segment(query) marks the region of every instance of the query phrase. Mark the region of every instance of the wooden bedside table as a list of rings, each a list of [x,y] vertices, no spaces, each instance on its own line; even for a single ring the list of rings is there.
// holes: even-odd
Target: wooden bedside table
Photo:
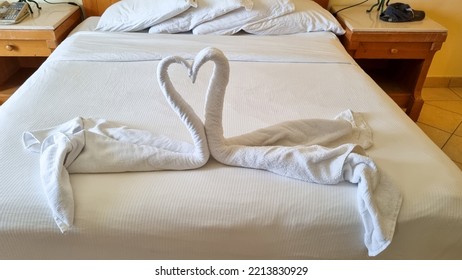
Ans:
[[[10,25],[0,25],[0,105],[8,99],[8,98],[23,81],[46,59],[57,46],[82,19],[80,8],[73,5],[55,5],[40,3],[42,9],[38,10],[34,5],[31,5],[34,13],[18,24]]]
[[[379,13],[375,8],[370,14],[365,11],[371,7],[362,5],[341,11],[335,16],[346,30],[346,34],[340,37],[343,44],[348,52],[356,61],[399,106],[406,109],[406,112],[412,120],[417,121],[423,104],[421,93],[428,71],[435,53],[440,50],[447,36],[447,29],[427,17],[423,21],[400,23],[383,22],[379,18]],[[332,9],[333,13],[344,7],[338,6]]]

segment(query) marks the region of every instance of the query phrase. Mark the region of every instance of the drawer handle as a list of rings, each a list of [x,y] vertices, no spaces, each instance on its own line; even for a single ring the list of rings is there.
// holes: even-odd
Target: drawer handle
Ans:
[[[400,51],[398,49],[394,48],[393,48],[389,51],[393,54],[396,54]]]
[[[14,50],[14,46],[12,45],[6,45],[5,48],[7,51],[13,51]]]

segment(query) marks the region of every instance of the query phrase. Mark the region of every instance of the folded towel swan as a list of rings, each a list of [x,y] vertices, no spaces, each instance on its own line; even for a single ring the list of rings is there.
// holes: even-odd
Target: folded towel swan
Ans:
[[[229,78],[229,62],[219,49],[209,48],[200,52],[196,57],[191,69],[191,75],[194,81],[200,67],[208,61],[212,61],[215,65],[208,89],[206,103],[205,129],[211,155],[220,162],[227,165],[267,170],[277,174],[314,183],[327,184],[336,184],[343,181],[358,184],[357,198],[359,211],[365,228],[364,241],[370,256],[376,256],[391,243],[398,214],[401,204],[401,196],[399,192],[380,172],[372,160],[366,156],[364,149],[369,147],[372,143],[370,129],[359,114],[347,111],[340,115],[337,120],[301,120],[283,123],[229,139],[224,138],[222,119],[224,98]]]
[[[64,233],[73,225],[74,215],[74,201],[69,177],[69,173],[102,173],[136,171],[179,170],[196,169],[207,163],[210,155],[204,128],[203,122],[175,89],[168,76],[168,67],[173,63],[179,63],[189,68],[188,62],[179,58],[171,57],[160,61],[161,69],[158,73],[159,82],[166,99],[188,130],[192,138],[193,144],[176,140],[164,135],[159,135],[143,130],[132,129],[103,119],[95,119],[78,117],[56,127],[33,131],[27,131],[23,133],[23,143],[25,148],[33,152],[40,153],[40,171],[42,184],[55,221],[59,228]]]
[[[348,110],[342,113],[334,120],[315,119],[290,121],[278,124],[226,140],[223,135],[222,115],[226,88],[229,80],[229,62],[220,49],[208,48],[201,51],[191,64],[181,57],[168,57],[159,62],[157,76],[160,88],[170,105],[188,129],[193,139],[193,145],[141,130],[132,129],[100,119],[76,118],[59,126],[48,129],[26,132],[22,135],[25,148],[40,154],[41,179],[55,220],[62,232],[66,232],[73,224],[74,214],[74,203],[68,173],[84,173],[194,169],[201,167],[207,162],[210,154],[218,161],[227,165],[266,170],[288,177],[321,184],[336,184],[343,181],[358,184],[358,206],[365,230],[364,241],[371,256],[377,255],[389,245],[393,236],[397,217],[401,204],[401,194],[381,174],[371,159],[366,156],[364,150],[373,144],[371,131],[360,114]],[[176,63],[186,66],[194,83],[201,65],[211,60],[215,65],[207,91],[205,111],[205,125],[174,87],[168,73],[169,65]]]

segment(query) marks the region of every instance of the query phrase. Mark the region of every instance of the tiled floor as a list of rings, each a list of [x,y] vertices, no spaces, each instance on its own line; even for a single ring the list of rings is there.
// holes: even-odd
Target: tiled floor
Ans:
[[[462,169],[462,88],[424,88],[422,94],[425,103],[417,123],[422,130]]]

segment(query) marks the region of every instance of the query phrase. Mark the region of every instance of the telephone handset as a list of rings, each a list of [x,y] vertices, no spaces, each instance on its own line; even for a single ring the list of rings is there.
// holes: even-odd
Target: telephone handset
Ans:
[[[21,21],[30,14],[29,6],[27,3],[23,2],[16,2],[10,3],[6,1],[4,1],[4,2],[0,4],[0,24],[15,24],[20,22]]]

